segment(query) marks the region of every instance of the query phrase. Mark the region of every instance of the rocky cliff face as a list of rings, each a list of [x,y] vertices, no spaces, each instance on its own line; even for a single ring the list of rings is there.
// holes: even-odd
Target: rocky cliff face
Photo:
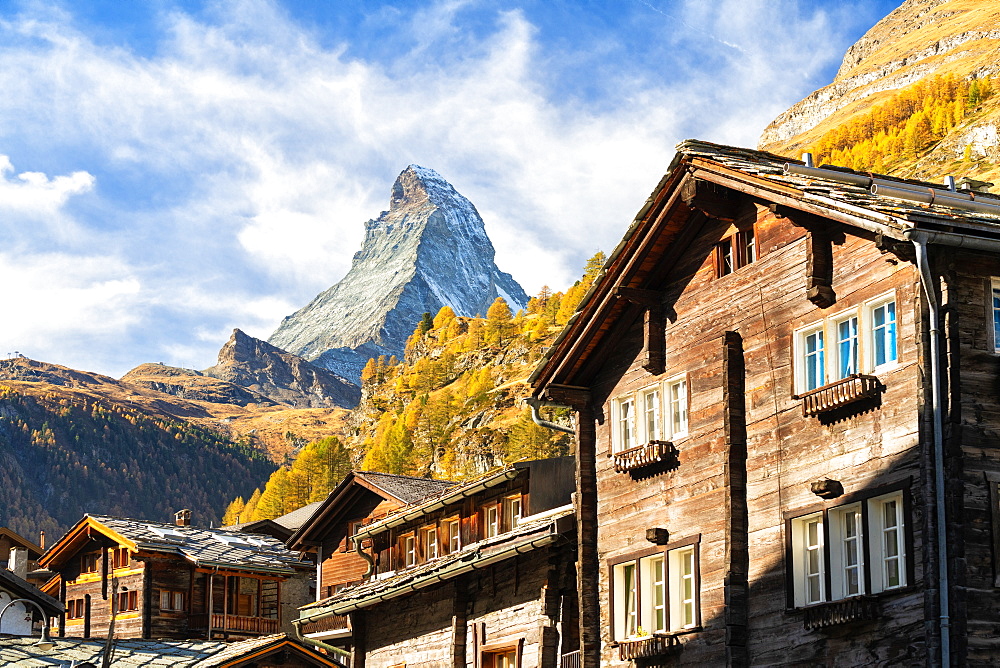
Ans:
[[[194,370],[153,363],[145,363],[134,368],[122,377],[121,381],[130,385],[142,387],[178,397],[184,399],[242,406],[256,405],[273,406],[278,404],[267,397],[230,382],[209,376]]]
[[[515,310],[527,304],[527,296],[512,276],[499,270],[494,261],[495,252],[476,208],[435,171],[412,165],[401,173],[392,188],[389,210],[366,223],[366,237],[345,278],[316,297],[311,303],[283,320],[268,342],[297,354],[356,383],[367,360],[382,354],[401,356],[405,342],[424,312],[435,313],[446,304],[462,317],[483,314],[499,295]]]
[[[1000,4],[990,0],[906,0],[902,5],[879,22],[848,50],[836,77],[831,84],[814,92],[782,114],[767,127],[758,145],[766,150],[797,157],[798,153],[828,130],[848,120],[853,115],[867,110],[894,91],[936,74],[955,74],[962,78],[996,76],[1000,71]]]
[[[276,403],[301,408],[354,407],[360,398],[360,388],[326,369],[314,365],[300,357],[287,352],[235,329],[230,339],[220,351],[217,365],[203,371],[204,375],[239,386]]]

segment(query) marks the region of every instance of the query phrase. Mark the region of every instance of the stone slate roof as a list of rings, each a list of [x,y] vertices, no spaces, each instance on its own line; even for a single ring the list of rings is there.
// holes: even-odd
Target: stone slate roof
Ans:
[[[290,575],[301,569],[313,568],[310,563],[300,560],[297,554],[287,549],[281,541],[266,535],[256,534],[252,535],[226,528],[212,529],[94,515],[88,517],[136,544],[140,549],[179,555],[199,566],[224,566],[242,570],[268,572]],[[174,539],[169,536],[174,533],[179,534],[182,538]],[[155,530],[167,531],[167,538]],[[219,539],[231,539],[230,544]]]
[[[328,598],[300,607],[300,619],[317,618],[333,614],[343,614],[351,609],[366,607],[391,598],[447,580],[462,572],[530,551],[539,545],[539,539],[552,538],[551,544],[575,528],[575,512],[571,505],[553,512],[547,513],[534,520],[530,519],[511,531],[467,545],[459,551],[398,572],[387,577],[369,580],[344,589]]]
[[[762,151],[714,144],[696,140],[688,140],[677,145],[678,152],[675,162],[687,158],[703,158],[744,174],[765,179],[773,184],[790,188],[800,200],[814,203],[823,208],[841,209],[855,215],[864,216],[862,209],[887,215],[878,220],[888,227],[903,230],[900,221],[949,223],[981,232],[1000,233],[1000,208],[996,214],[971,211],[945,204],[940,200],[927,204],[872,193],[869,185],[844,183],[835,178],[838,173],[869,177],[878,182],[888,182],[903,188],[946,195],[949,189],[941,183],[933,183],[855,171],[844,168],[826,169],[831,177],[786,173],[785,164],[802,165],[802,161]],[[974,193],[975,200],[1000,206],[1000,196],[989,193]]]
[[[284,527],[293,531],[298,530],[312,515],[322,503],[322,501],[317,501],[274,519],[274,522]]]
[[[331,657],[321,656],[282,633],[238,642],[119,639],[115,641],[112,665],[118,668],[214,668],[228,664],[250,654],[284,643],[290,642],[321,665],[332,662]],[[5,636],[0,636],[0,666],[21,668],[64,667],[74,663],[90,662],[100,667],[105,643],[104,639],[54,638],[55,647],[45,654],[33,646],[38,637]]]
[[[33,601],[42,607],[48,615],[58,615],[65,611],[65,607],[56,599],[42,591],[32,584],[5,568],[0,568],[0,589],[15,594],[14,598],[25,598]]]
[[[431,495],[439,493],[455,485],[454,482],[368,471],[356,471],[355,475],[394,497],[408,504],[413,504]]]

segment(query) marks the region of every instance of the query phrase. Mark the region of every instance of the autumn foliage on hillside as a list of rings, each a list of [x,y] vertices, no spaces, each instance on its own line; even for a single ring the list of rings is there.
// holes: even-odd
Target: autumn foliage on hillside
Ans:
[[[235,523],[274,518],[325,496],[351,468],[454,480],[460,480],[510,462],[569,454],[572,447],[570,435],[536,426],[522,400],[528,393],[526,377],[573,313],[602,268],[606,256],[600,252],[588,261],[582,278],[564,293],[544,289],[516,314],[499,297],[482,317],[460,317],[447,305],[436,314],[425,313],[406,344],[404,359],[386,358],[370,359],[362,373],[362,401],[349,417],[346,444],[332,438],[309,444],[290,465],[275,472],[262,490],[256,490],[249,500],[235,499],[226,512],[226,522]],[[566,411],[550,411],[546,419],[570,421]]]
[[[82,394],[49,392],[29,395],[10,386],[0,385],[0,524],[33,539],[41,529],[56,537],[86,513],[103,514],[167,521],[181,508],[190,508],[197,523],[218,522],[220,503],[268,474],[274,466],[259,450],[189,423],[151,417],[122,404],[101,401]]]
[[[817,164],[832,164],[875,173],[889,173],[900,164],[918,157],[959,124],[982,102],[991,97],[1000,83],[987,77],[969,80],[961,79],[952,74],[924,79],[894,94],[891,98],[867,112],[829,131],[808,148],[814,154]]]

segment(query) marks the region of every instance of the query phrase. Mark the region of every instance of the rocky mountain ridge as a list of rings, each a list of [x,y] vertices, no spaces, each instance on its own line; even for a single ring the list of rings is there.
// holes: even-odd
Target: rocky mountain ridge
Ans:
[[[888,102],[903,89],[936,77],[954,77],[966,83],[1000,75],[1000,4],[987,0],[908,0],[878,23],[848,50],[833,82],[811,94],[775,119],[762,134],[759,144],[762,149],[795,157],[815,144],[828,132],[844,126]],[[895,166],[892,173],[902,176],[936,179],[957,169],[959,174],[980,178],[993,178],[1000,149],[997,132],[1000,110],[991,102],[970,97],[966,115],[917,154]]]
[[[350,271],[341,281],[318,295],[309,304],[285,319],[267,341],[357,383],[367,359],[385,355],[401,356],[406,339],[424,312],[434,313],[447,304],[460,316],[482,315],[499,295],[514,309],[522,308],[529,300],[519,284],[495,265],[495,251],[486,233],[484,223],[474,205],[434,170],[412,165],[401,173],[392,187],[389,209],[365,224],[366,233],[362,248],[355,254]]]

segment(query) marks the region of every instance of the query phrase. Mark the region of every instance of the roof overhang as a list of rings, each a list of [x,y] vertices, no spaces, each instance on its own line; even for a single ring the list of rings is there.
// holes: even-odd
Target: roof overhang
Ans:
[[[57,570],[61,567],[80,550],[95,543],[106,546],[118,545],[126,547],[132,551],[138,551],[138,544],[115,531],[90,516],[85,516],[72,527],[38,559],[40,567]]]

